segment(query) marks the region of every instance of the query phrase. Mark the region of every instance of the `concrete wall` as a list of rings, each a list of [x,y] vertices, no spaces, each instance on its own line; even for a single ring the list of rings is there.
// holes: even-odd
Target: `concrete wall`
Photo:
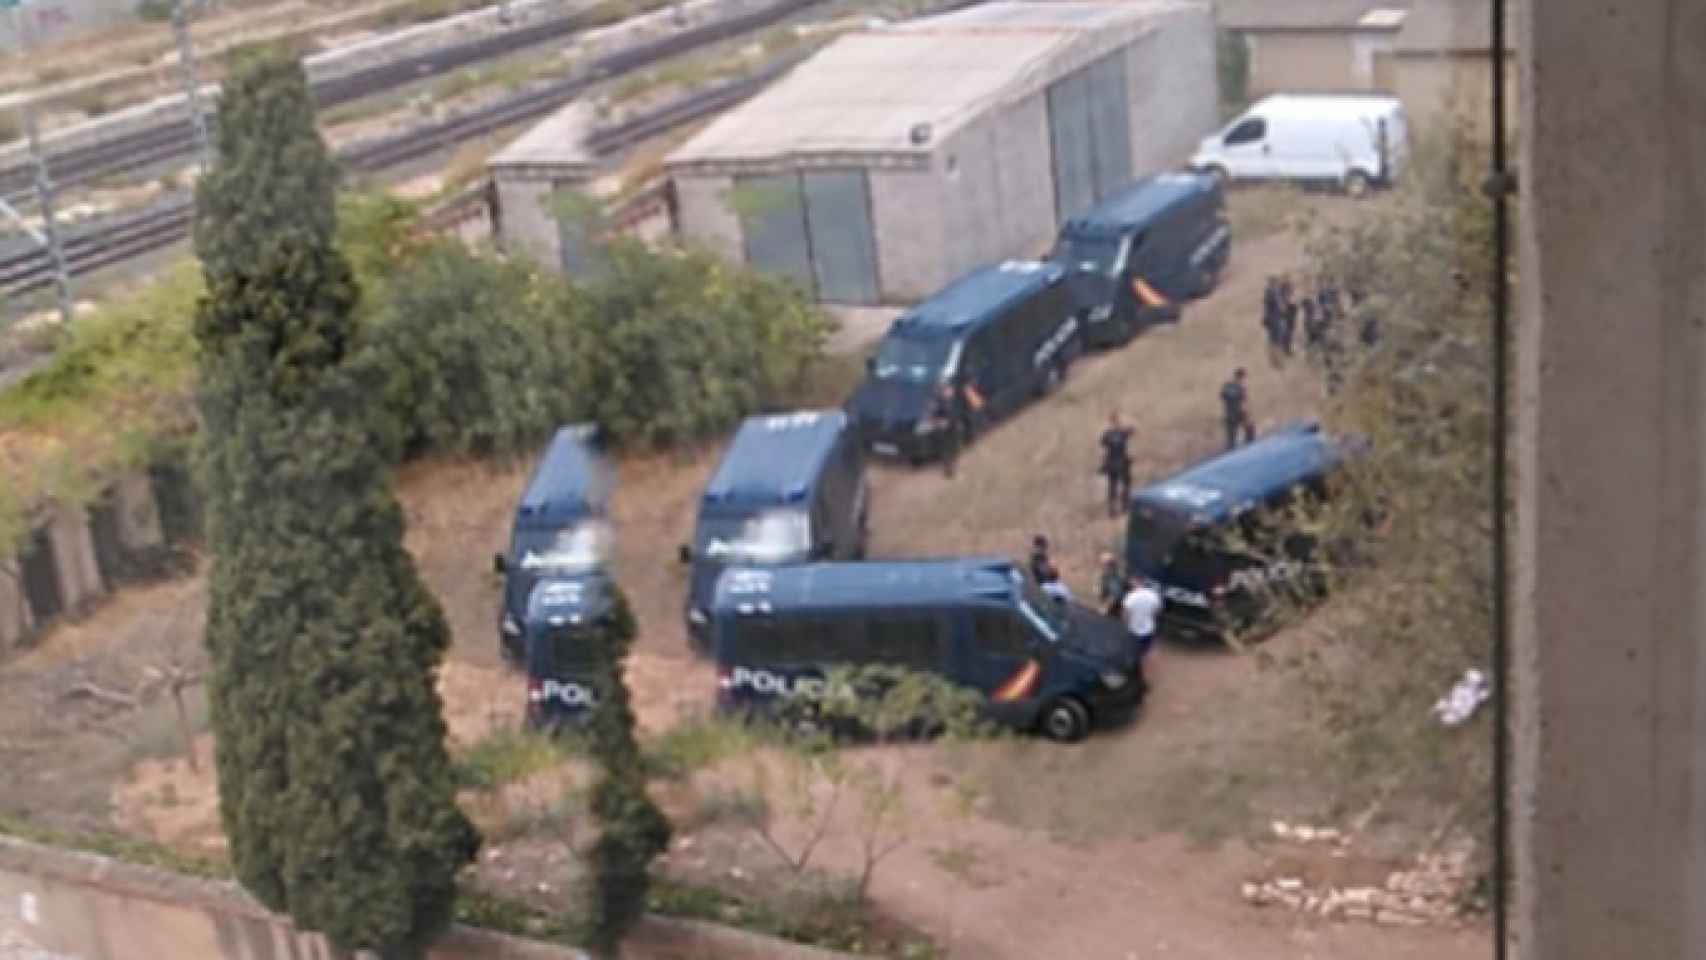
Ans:
[[[1055,231],[1052,160],[1045,93],[1038,92],[1011,106],[985,115],[943,144],[934,159],[941,171],[942,190],[941,205],[943,249],[922,253],[942,260],[941,273],[948,280],[978,265],[1031,252],[1049,243]]]
[[[46,529],[52,542],[60,593],[67,614],[73,615],[95,603],[112,588],[101,574],[88,510],[66,507],[42,511],[36,529]],[[164,545],[165,541],[159,510],[151,480],[146,470],[120,476],[112,488],[118,517],[118,534],[121,545],[129,550],[144,551]],[[14,578],[21,574],[16,556],[0,558],[0,649],[24,641],[37,627],[20,582]]]
[[[1390,56],[1394,90],[1404,104],[1412,125],[1422,127],[1438,127],[1464,120],[1483,135],[1491,135],[1491,58],[1483,54],[1428,55],[1400,54]],[[1513,57],[1507,64],[1506,81],[1510,90],[1517,90],[1517,67]]]
[[[1342,90],[1358,86],[1354,64],[1352,39],[1350,32],[1300,31],[1247,32],[1250,52],[1250,91],[1253,97],[1270,93],[1324,90]]]
[[[0,935],[17,934],[39,949],[84,960],[346,960],[352,955],[334,950],[321,936],[297,930],[287,920],[268,913],[234,885],[37,845],[0,835]],[[847,956],[708,924],[647,917],[624,946],[623,955],[641,960],[847,960]],[[455,925],[428,951],[428,960],[586,960],[583,951]]]
[[[1130,127],[1132,134],[1132,170],[1137,177],[1178,168],[1218,123],[1218,97],[1214,21],[1206,5],[1174,11],[1164,21],[1161,31],[1139,38],[1127,48],[1127,75],[1130,86]]]
[[[1706,220],[1706,5],[1694,0],[1522,0],[1529,42],[1522,59],[1519,398],[1514,614],[1516,956],[1524,960],[1706,957],[1706,574]]]
[[[508,254],[529,256],[554,269],[561,268],[561,237],[558,219],[555,212],[557,183],[549,180],[507,177],[500,174],[494,178],[497,192],[499,213],[499,242]],[[572,187],[573,182],[564,182],[561,186]]]
[[[734,184],[733,177],[724,175],[675,176],[673,182],[677,198],[678,219],[677,228],[681,236],[689,241],[703,246],[737,263],[745,261],[741,221],[729,201]]]
[[[928,297],[952,279],[955,267],[969,256],[964,251],[949,249],[963,239],[948,230],[948,209],[957,205],[945,176],[945,160],[939,158],[936,168],[915,170],[873,169],[868,174],[878,266],[879,299],[886,304],[908,304]]]
[[[0,652],[20,642],[33,630],[33,619],[22,590],[21,571],[14,557],[7,557],[0,561]]]
[[[81,508],[60,508],[51,514],[47,527],[53,545],[61,593],[67,613],[74,613],[85,608],[105,592],[106,588],[101,576],[86,511]]]

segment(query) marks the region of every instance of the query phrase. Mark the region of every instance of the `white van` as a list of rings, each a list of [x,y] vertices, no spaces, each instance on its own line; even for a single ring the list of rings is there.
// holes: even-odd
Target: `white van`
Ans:
[[[1372,186],[1389,184],[1399,172],[1407,152],[1407,130],[1403,107],[1395,97],[1377,94],[1279,94],[1263,98],[1213,136],[1204,139],[1189,163],[1193,170],[1210,173],[1225,181],[1283,180],[1333,183],[1352,196],[1364,196]]]

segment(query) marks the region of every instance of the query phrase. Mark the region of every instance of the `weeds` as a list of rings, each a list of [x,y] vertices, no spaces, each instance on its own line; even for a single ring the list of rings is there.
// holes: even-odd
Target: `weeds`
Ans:
[[[576,753],[578,742],[568,738],[512,729],[499,729],[473,744],[453,762],[456,778],[459,787],[490,791],[521,780],[554,766]]]
[[[677,725],[643,746],[647,772],[652,776],[676,779],[684,778],[696,771],[713,766],[726,759],[755,749],[771,739],[762,727],[747,724],[731,718],[711,716],[691,720]]]

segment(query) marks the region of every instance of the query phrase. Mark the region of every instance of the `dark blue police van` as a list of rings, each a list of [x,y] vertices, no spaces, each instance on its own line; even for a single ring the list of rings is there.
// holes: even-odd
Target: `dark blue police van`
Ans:
[[[590,661],[585,644],[577,642],[579,633],[609,612],[611,595],[605,570],[612,540],[607,511],[611,486],[595,451],[596,429],[584,424],[559,428],[530,478],[517,507],[508,553],[494,556],[494,569],[505,577],[499,619],[500,651],[506,660],[527,670],[529,695],[528,720],[531,725],[550,725],[576,716],[594,703],[592,680],[600,666]]]
[[[1231,255],[1231,230],[1225,211],[1223,189],[1215,177],[1189,173],[1170,173],[1149,177],[1108,198],[1086,214],[1063,224],[1050,259],[1068,271],[1068,282],[1081,310],[1087,343],[1095,347],[1123,344],[1152,323],[1179,317],[1184,301],[1206,295],[1214,289]]]
[[[1076,605],[1056,606],[1008,560],[995,558],[801,565],[784,568],[731,568],[720,577],[712,610],[712,643],[718,670],[719,704],[726,709],[778,711],[794,698],[825,694],[827,671],[839,666],[885,665],[932,673],[983,694],[989,718],[1023,731],[1038,731],[1061,742],[1081,739],[1093,726],[1109,724],[1131,714],[1147,691],[1135,650],[1120,624]]]
[[[943,386],[968,383],[985,402],[973,421],[974,429],[1005,415],[1057,386],[1082,350],[1082,336],[1074,298],[1064,282],[1065,272],[1056,265],[1037,261],[1010,261],[974,270],[896,319],[868,363],[867,377],[847,403],[867,445],[874,452],[919,463],[942,454],[949,422],[940,400]]]
[[[681,561],[691,565],[685,611],[689,641],[704,650],[711,600],[718,575],[728,565],[773,565],[863,557],[868,537],[868,490],[864,474],[864,454],[845,411],[816,410],[750,417],[742,423],[705,488],[700,503],[692,544],[680,547]]]
[[[1306,422],[1285,426],[1252,443],[1217,456],[1135,492],[1131,499],[1125,553],[1126,568],[1156,580],[1164,599],[1161,627],[1176,635],[1223,639],[1229,630],[1247,627],[1260,618],[1270,586],[1316,590],[1310,567],[1316,548],[1312,537],[1284,526],[1282,511],[1305,495],[1324,501],[1330,494],[1329,480],[1354,449],[1321,433],[1318,423]]]

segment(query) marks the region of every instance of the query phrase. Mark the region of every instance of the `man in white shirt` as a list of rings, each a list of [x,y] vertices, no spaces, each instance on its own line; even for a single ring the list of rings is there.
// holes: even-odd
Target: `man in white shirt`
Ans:
[[[1121,604],[1125,625],[1135,644],[1140,661],[1144,660],[1152,647],[1156,631],[1158,615],[1162,608],[1163,601],[1155,587],[1139,574],[1133,574],[1129,579],[1130,587]]]

